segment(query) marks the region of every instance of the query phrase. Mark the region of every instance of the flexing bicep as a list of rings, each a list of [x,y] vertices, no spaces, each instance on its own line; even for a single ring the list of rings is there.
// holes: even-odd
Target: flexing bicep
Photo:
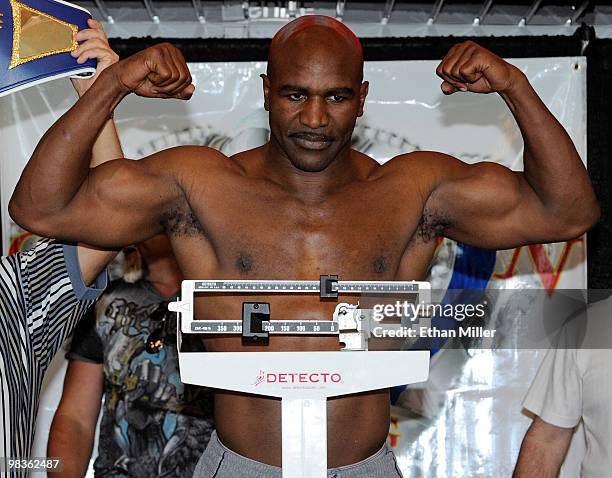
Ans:
[[[91,245],[105,247],[117,247],[141,241],[161,231],[161,218],[164,212],[181,197],[181,191],[171,166],[172,160],[162,153],[137,161],[119,159],[107,162],[91,169],[75,194],[63,207],[52,210],[42,209],[37,211],[35,206],[30,205],[33,209],[24,214],[11,210],[12,215],[19,217],[26,217],[27,221],[18,221],[25,229],[44,236],[73,241],[80,241]]]
[[[105,246],[119,246],[139,242],[161,232],[161,219],[166,210],[181,197],[181,190],[171,171],[164,169],[164,165],[154,158],[147,158],[140,161],[134,161],[122,159],[103,164],[93,169],[66,211],[63,230],[81,240],[91,244]]]
[[[523,173],[514,171],[495,163],[485,162],[469,165],[449,156],[437,159],[436,178],[424,209],[424,217],[429,219],[430,224],[438,224],[441,235],[475,246],[494,249],[506,249],[529,243],[552,242],[572,238],[579,234],[571,228],[566,228],[557,221],[554,211],[547,207],[527,181]]]

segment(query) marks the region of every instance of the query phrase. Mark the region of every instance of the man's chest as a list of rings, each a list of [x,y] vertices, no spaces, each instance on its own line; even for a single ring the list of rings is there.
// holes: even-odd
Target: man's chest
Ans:
[[[308,279],[323,274],[336,274],[357,279],[380,280],[394,278],[404,255],[419,226],[422,213],[422,203],[408,193],[391,196],[366,185],[362,189],[355,187],[330,195],[325,201],[299,200],[289,195],[260,188],[229,189],[223,194],[198,194],[190,199],[189,208],[175,214],[174,227],[168,228],[179,262],[188,276],[206,277],[212,268],[217,277]]]

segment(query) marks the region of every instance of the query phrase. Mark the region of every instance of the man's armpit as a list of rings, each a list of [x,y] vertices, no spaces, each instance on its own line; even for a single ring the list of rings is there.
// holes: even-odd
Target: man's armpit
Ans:
[[[443,214],[433,212],[431,209],[426,207],[423,211],[421,218],[419,222],[415,236],[423,242],[427,243],[435,239],[440,236],[443,236],[445,231],[452,225],[449,217]]]
[[[169,237],[174,236],[204,236],[204,231],[200,222],[194,213],[189,209],[170,208],[162,217],[160,223],[164,231]]]

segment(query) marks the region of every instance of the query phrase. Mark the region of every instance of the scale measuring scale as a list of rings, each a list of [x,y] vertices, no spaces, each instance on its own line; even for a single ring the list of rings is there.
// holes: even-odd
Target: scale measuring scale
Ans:
[[[318,294],[323,299],[337,299],[340,294],[355,295],[397,295],[410,298],[418,303],[430,304],[431,292],[430,283],[411,281],[341,281],[335,276],[321,276],[320,281],[232,280],[186,280],[182,282],[181,299],[168,305],[169,310],[178,313],[177,334],[181,381],[189,384],[280,398],[282,413],[282,478],[323,478],[327,476],[327,398],[425,381],[429,371],[429,351],[394,350],[386,351],[368,351],[368,342],[375,326],[388,330],[414,325],[416,318],[402,317],[400,324],[387,324],[374,320],[371,311],[349,303],[338,303],[331,320],[312,321],[272,320],[268,303],[243,302],[243,320],[194,320],[194,296],[199,293],[228,294],[246,293],[277,294]],[[341,351],[291,352],[181,352],[182,334],[240,335],[245,342],[266,343],[270,335],[337,335],[344,346]]]

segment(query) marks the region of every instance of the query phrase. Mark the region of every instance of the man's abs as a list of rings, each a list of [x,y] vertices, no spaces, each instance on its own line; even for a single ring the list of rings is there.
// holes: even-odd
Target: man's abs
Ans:
[[[277,399],[218,390],[215,396],[215,420],[218,433],[223,444],[235,452],[257,461],[281,467],[281,444],[282,440],[280,399]],[[328,432],[328,467],[336,467],[356,463],[376,453],[382,446],[387,436],[389,428],[389,394],[388,389],[345,396],[328,400],[327,412]]]

